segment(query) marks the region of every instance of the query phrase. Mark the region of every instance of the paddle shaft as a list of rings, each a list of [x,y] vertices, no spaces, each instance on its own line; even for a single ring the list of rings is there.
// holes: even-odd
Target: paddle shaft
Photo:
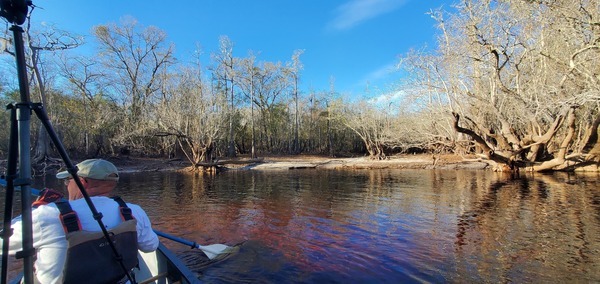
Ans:
[[[179,237],[175,236],[162,232],[155,230],[154,230],[157,235],[179,243],[187,245],[191,247],[192,248],[198,249],[200,245],[195,242],[189,241]]]

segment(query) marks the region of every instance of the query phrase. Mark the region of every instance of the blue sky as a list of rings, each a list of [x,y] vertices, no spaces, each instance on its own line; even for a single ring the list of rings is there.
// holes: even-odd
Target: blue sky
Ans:
[[[432,9],[442,8],[449,10],[453,1],[446,0],[227,0],[196,1],[192,0],[172,1],[144,0],[106,0],[102,1],[80,0],[34,0],[35,10],[32,18],[35,23],[51,23],[57,28],[82,35],[89,36],[92,27],[99,24],[118,23],[123,17],[131,16],[144,26],[156,26],[166,31],[169,41],[175,43],[177,59],[188,60],[198,44],[205,54],[204,65],[210,65],[209,55],[218,50],[218,40],[221,35],[227,35],[234,44],[234,56],[244,57],[251,51],[258,53],[257,60],[290,62],[293,50],[303,49],[304,53],[300,58],[305,68],[300,75],[303,92],[329,90],[330,78],[335,78],[335,90],[343,94],[362,95],[369,86],[370,95],[377,95],[377,92],[388,91],[390,82],[398,81],[399,73],[390,73],[400,57],[412,48],[433,47],[437,33],[434,20],[426,13]],[[89,37],[85,40],[93,44],[93,39]]]

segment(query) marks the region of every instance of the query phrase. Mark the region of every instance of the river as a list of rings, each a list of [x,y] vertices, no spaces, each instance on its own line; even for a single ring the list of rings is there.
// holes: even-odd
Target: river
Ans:
[[[600,282],[600,190],[598,174],[535,174],[516,178],[488,171],[448,170],[326,170],[304,169],[281,171],[230,171],[211,176],[187,173],[167,172],[123,174],[118,192],[125,200],[139,204],[146,210],[156,229],[203,244],[221,243],[231,245],[239,244],[239,252],[215,261],[208,261],[199,250],[167,240],[162,241],[185,261],[198,275],[199,279],[211,283],[467,283],[535,283]]]

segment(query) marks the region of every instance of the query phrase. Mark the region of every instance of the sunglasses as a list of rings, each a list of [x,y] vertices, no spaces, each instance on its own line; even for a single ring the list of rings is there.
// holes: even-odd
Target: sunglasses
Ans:
[[[64,184],[67,185],[69,184],[72,179],[73,181],[73,178],[71,177],[67,177],[69,178],[64,179]],[[89,181],[85,178],[80,177],[80,179],[81,179],[85,182],[87,183]]]

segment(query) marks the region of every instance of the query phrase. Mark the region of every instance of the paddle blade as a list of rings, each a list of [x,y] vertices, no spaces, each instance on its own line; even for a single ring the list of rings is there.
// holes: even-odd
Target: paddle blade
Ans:
[[[200,245],[197,245],[197,248],[203,251],[207,256],[210,260],[212,260],[219,256],[221,256],[225,254],[230,254],[238,251],[240,249],[236,247],[231,247],[226,245],[220,244],[211,244],[213,245],[208,245],[204,246]]]

